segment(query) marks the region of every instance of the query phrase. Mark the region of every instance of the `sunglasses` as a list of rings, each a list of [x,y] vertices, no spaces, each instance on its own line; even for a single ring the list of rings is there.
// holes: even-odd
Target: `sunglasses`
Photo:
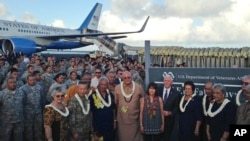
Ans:
[[[94,72],[97,73],[102,73],[100,72]]]
[[[64,95],[56,95],[56,98],[64,98]]]
[[[249,84],[248,82],[242,82],[242,85],[246,85],[245,86]]]

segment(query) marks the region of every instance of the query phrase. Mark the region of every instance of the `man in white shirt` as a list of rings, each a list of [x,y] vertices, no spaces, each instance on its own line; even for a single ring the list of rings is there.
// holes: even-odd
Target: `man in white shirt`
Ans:
[[[95,71],[95,77],[91,79],[91,81],[90,86],[96,88],[97,88],[97,87],[99,83],[99,79],[101,78],[102,74],[102,69],[100,68],[96,68]]]

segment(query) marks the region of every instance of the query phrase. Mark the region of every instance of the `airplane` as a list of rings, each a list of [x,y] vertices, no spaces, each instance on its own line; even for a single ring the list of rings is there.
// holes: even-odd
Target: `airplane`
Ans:
[[[124,34],[138,33],[143,32],[149,19],[149,15],[140,30],[136,31],[122,32],[112,32],[104,33],[97,30],[98,25],[100,17],[101,10],[103,5],[97,2],[79,28],[75,29],[71,29],[61,28],[49,26],[34,24],[12,21],[0,20],[0,43],[2,51],[5,55],[18,53],[21,52],[28,56],[34,53],[42,51],[49,49],[61,49],[59,50],[67,49],[71,49],[78,48],[94,44],[90,42],[86,42],[86,38],[99,38],[106,37],[114,39],[125,38]],[[120,35],[118,36],[108,37],[108,35]]]

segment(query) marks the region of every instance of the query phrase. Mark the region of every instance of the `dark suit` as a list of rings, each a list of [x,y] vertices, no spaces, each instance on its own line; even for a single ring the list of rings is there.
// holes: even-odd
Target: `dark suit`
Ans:
[[[118,77],[116,77],[114,81],[115,86],[116,85],[119,85],[121,81],[119,80],[122,80]]]
[[[177,120],[175,120],[179,110],[179,102],[181,97],[180,93],[176,90],[177,89],[171,88],[167,99],[163,104],[164,111],[169,111],[173,114],[169,116],[165,116],[165,125],[163,135],[163,141],[170,141],[172,133],[174,129],[175,121]],[[159,88],[159,92],[160,98],[161,96],[164,101],[163,94],[166,92],[163,92],[164,88],[165,87],[161,87]]]

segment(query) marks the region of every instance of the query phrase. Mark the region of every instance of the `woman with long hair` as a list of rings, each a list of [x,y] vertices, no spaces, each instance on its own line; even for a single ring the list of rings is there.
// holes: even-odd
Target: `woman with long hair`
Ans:
[[[149,84],[147,90],[147,95],[140,100],[140,129],[143,134],[144,138],[144,141],[160,141],[161,139],[161,134],[164,130],[164,124],[163,105],[163,101],[161,97],[159,96],[157,91],[158,87],[156,83],[153,82]]]

